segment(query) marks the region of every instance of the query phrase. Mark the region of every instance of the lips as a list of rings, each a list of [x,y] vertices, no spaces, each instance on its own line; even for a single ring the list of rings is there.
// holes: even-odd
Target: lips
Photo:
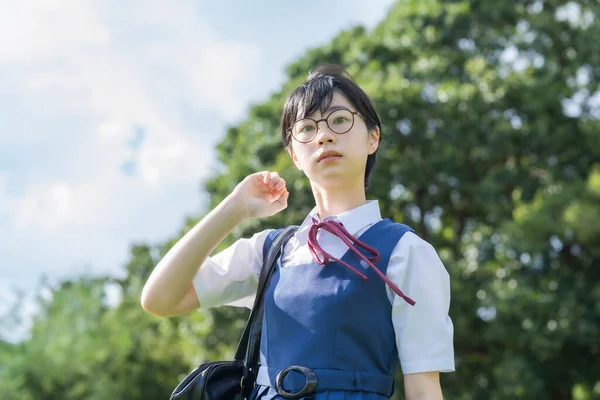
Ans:
[[[335,151],[329,150],[331,151],[326,151],[320,154],[318,158],[318,162],[328,157],[341,157],[341,154]]]

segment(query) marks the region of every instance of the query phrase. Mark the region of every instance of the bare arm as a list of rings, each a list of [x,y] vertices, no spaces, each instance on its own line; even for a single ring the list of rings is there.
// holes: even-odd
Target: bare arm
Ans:
[[[170,316],[185,312],[185,309],[175,310],[187,291],[187,304],[190,308],[199,306],[196,298],[194,303],[193,289],[190,285],[201,264],[221,241],[239,224],[244,221],[246,217],[244,208],[240,206],[234,197],[229,196],[205,217],[174,245],[154,269],[143,289],[141,299],[143,308],[148,312],[160,316]]]
[[[443,397],[441,387],[439,380],[439,372],[435,371],[436,372],[428,372],[409,374],[404,374],[404,384],[406,400],[443,400]]]
[[[203,262],[210,254],[233,229],[246,219],[254,217],[262,217],[275,214],[287,206],[288,193],[285,187],[285,181],[275,173],[261,172],[249,176],[237,186],[235,190],[175,244],[153,270],[142,291],[141,304],[145,311],[158,316],[165,317],[183,314],[199,307],[197,296],[191,283]]]

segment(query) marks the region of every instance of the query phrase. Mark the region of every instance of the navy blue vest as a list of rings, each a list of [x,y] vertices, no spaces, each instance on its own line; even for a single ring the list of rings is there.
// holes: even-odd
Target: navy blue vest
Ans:
[[[353,393],[375,399],[389,398],[393,392],[394,382],[393,377],[399,366],[398,354],[391,317],[392,308],[387,292],[385,282],[352,251],[347,251],[342,260],[359,269],[368,277],[367,281],[334,260],[322,266],[315,262],[281,268],[280,259],[265,295],[264,312],[261,345],[261,369],[253,399],[273,399],[278,398],[273,388],[276,374],[281,370],[293,365],[310,367],[320,379],[317,391],[312,398],[318,400],[321,392],[325,397],[328,392],[344,392],[347,400]],[[409,231],[414,232],[410,227],[384,219],[373,225],[360,236],[360,240],[380,251],[380,260],[374,264],[381,272],[386,273],[391,253],[402,236]],[[303,374],[293,371],[282,381],[286,390],[296,391],[302,388],[306,379]],[[270,237],[265,244],[265,250],[270,244]],[[359,248],[367,257],[371,255]]]

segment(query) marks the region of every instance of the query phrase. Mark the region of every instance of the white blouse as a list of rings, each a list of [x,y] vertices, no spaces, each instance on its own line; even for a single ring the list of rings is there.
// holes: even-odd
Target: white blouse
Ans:
[[[417,302],[412,307],[386,285],[388,296],[392,305],[392,319],[403,374],[433,371],[448,372],[454,371],[453,324],[448,314],[450,302],[450,284],[449,275],[435,250],[430,244],[411,232],[407,232],[393,249],[387,269],[387,277],[401,289],[404,294]],[[192,282],[202,308],[208,308],[223,305],[252,307],[258,284],[258,278],[263,259],[263,244],[270,230],[265,230],[247,238],[242,238],[223,251],[205,260]],[[308,233],[313,218],[318,221],[318,214],[315,207],[305,219],[298,230],[285,246],[281,267],[310,263],[313,259],[308,247]],[[351,234],[357,237],[373,224],[381,220],[379,205],[375,200],[336,216],[325,218],[340,221]],[[336,258],[341,258],[348,248],[341,239],[324,230],[319,230],[317,239],[322,248]]]

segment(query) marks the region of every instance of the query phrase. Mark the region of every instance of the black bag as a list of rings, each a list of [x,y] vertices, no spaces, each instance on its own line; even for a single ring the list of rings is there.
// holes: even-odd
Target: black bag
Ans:
[[[264,292],[265,292],[276,264],[277,259],[285,244],[298,228],[297,226],[290,226],[282,230],[277,234],[263,259],[263,266],[261,270],[256,297],[251,312],[240,340],[233,361],[217,361],[204,363],[195,368],[191,373],[178,384],[171,395],[170,400],[240,400],[248,398],[254,388],[259,361],[260,341],[262,326]]]

